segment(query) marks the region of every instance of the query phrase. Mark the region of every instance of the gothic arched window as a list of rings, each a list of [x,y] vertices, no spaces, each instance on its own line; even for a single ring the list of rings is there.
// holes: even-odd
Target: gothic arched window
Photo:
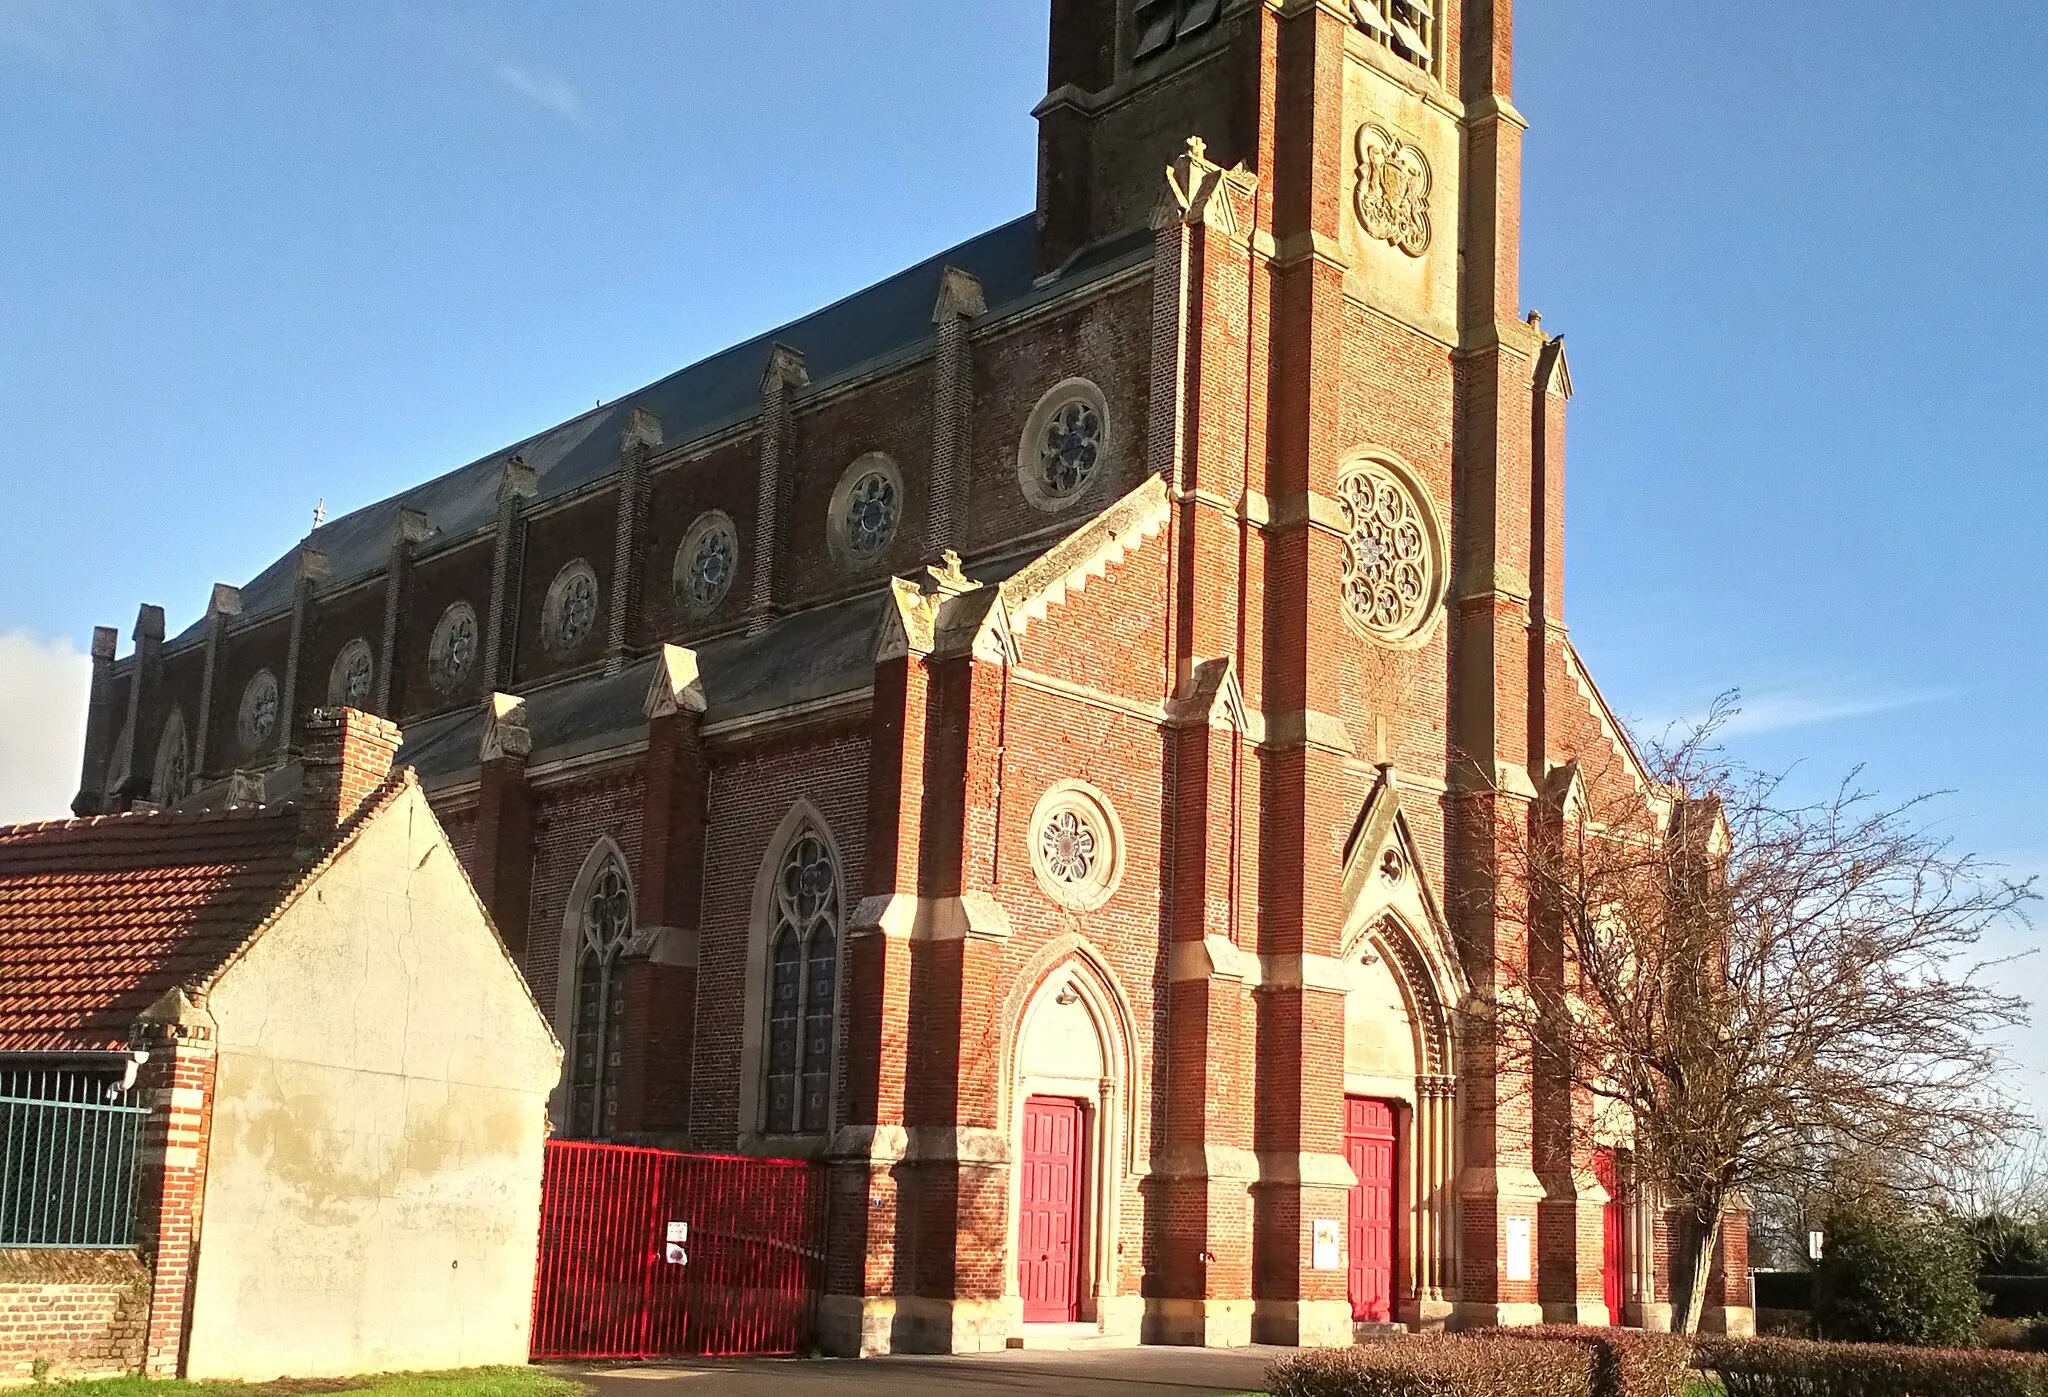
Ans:
[[[830,1100],[839,928],[838,874],[826,845],[816,830],[806,829],[790,845],[777,875],[768,946],[766,1050],[767,1106],[765,1127],[768,1134],[785,1135],[822,1132],[827,1129]]]
[[[622,968],[624,952],[633,930],[631,895],[623,867],[615,855],[608,855],[589,884],[583,901],[575,978],[574,1021],[569,1134],[586,1138],[608,1138],[616,1112],[625,1020],[625,984]]]

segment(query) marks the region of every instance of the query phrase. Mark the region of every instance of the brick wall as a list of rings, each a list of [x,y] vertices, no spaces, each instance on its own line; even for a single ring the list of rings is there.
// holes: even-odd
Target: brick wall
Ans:
[[[0,1385],[45,1377],[102,1376],[132,1373],[142,1369],[149,1317],[150,1273],[136,1253],[112,1251],[0,1250]]]

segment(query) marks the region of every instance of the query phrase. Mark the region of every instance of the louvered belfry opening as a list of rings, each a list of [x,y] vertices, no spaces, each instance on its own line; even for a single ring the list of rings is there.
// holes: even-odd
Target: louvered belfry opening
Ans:
[[[1138,61],[1150,58],[1212,27],[1220,17],[1222,0],[1146,0],[1136,10],[1134,18],[1135,40],[1132,57]]]
[[[1416,66],[1434,71],[1436,0],[1350,0],[1354,19],[1359,28],[1396,54]]]

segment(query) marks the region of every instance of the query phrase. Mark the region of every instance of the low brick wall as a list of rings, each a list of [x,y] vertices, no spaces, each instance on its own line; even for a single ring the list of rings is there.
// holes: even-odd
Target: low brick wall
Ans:
[[[34,1378],[41,1363],[50,1376],[100,1376],[136,1372],[141,1368],[146,1337],[150,1288],[150,1272],[133,1252],[89,1251],[0,1250],[0,1385]]]

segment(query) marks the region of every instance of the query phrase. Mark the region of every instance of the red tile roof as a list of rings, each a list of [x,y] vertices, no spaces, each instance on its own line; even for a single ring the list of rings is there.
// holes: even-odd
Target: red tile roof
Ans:
[[[0,828],[0,1051],[76,1051],[126,1048],[135,1020],[171,987],[205,980],[287,896],[307,869],[294,852],[299,826],[292,806],[201,814],[142,814]]]

